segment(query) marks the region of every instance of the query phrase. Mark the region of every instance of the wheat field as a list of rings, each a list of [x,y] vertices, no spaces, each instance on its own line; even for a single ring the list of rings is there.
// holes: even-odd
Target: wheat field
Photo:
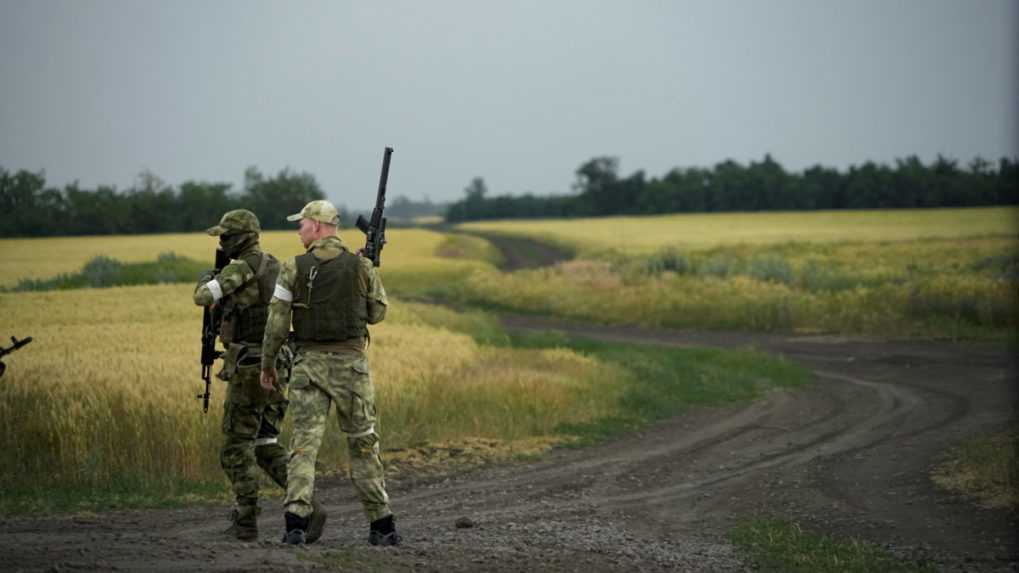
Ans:
[[[989,208],[876,210],[687,214],[566,219],[562,220],[516,220],[475,222],[456,225],[461,229],[524,235],[556,242],[585,254],[614,251],[629,255],[648,254],[662,247],[671,246],[687,250],[700,250],[714,247],[738,245],[763,245],[796,242],[829,243],[846,241],[891,242],[920,239],[950,239],[989,236],[1008,236],[1014,239],[1019,231],[1019,207],[991,207]]]
[[[33,342],[6,359],[8,368],[0,386],[0,432],[8,461],[0,472],[6,485],[56,484],[98,487],[119,479],[156,480],[168,475],[181,479],[201,481],[221,479],[218,458],[223,383],[214,380],[212,407],[203,415],[196,394],[201,391],[199,333],[202,312],[190,300],[191,287],[185,284],[37,293],[0,294],[0,332],[33,336]],[[397,448],[434,441],[484,437],[508,443],[537,436],[551,436],[559,423],[592,419],[610,411],[615,394],[610,387],[616,374],[593,359],[565,350],[525,350],[479,346],[471,337],[426,323],[416,310],[421,306],[396,302],[386,322],[374,327],[369,357],[379,394],[380,430],[386,447]],[[342,465],[343,449],[333,428],[328,463]]]
[[[0,476],[9,492],[42,488],[102,489],[127,481],[152,490],[183,482],[224,483],[218,460],[223,383],[214,380],[211,410],[203,415],[197,395],[203,387],[199,374],[201,309],[191,302],[192,284],[172,284],[63,291],[0,293],[0,336],[33,336],[33,342],[5,359],[8,368],[0,384],[0,446],[8,455]],[[473,318],[437,307],[403,302],[395,296],[385,322],[373,327],[369,358],[378,392],[379,428],[387,451],[428,443],[465,442],[482,439],[506,451],[540,438],[545,447],[555,442],[557,425],[594,419],[612,410],[618,392],[613,384],[624,374],[596,360],[565,349],[520,349],[486,346],[444,324],[463,326]],[[200,234],[173,236],[106,237],[0,241],[7,280],[72,271],[97,253],[127,261],[148,260],[168,249],[185,256],[210,259],[216,240]],[[409,284],[464,274],[486,262],[438,256],[437,251],[452,248],[443,235],[425,231],[402,230],[391,233],[389,246],[383,253],[382,279],[389,285],[389,266]],[[321,458],[327,469],[342,470],[346,448],[336,427],[329,430]],[[301,249],[295,233],[267,233],[262,245],[282,257],[297,253]],[[452,242],[454,249],[485,253],[485,245],[470,239]]]
[[[636,323],[652,326],[943,338],[1008,337],[1019,323],[1019,223],[1019,208],[1000,208],[778,213],[742,213],[622,217],[578,220],[502,221],[462,224],[458,229],[522,235],[554,241],[579,254],[577,259],[548,268],[508,273],[479,268],[452,292],[467,302],[523,312],[539,312],[604,323]]]
[[[170,252],[198,261],[205,261],[212,267],[217,239],[201,233],[183,234],[129,235],[19,239],[0,239],[0,287],[10,287],[22,279],[41,279],[78,271],[88,260],[101,255],[127,263],[155,260],[160,253]],[[457,259],[438,255],[439,248],[448,238],[442,234],[420,229],[393,229],[386,232],[388,242],[382,254],[384,272],[392,271],[397,274],[469,272],[479,262],[464,258]],[[263,249],[281,259],[295,256],[305,251],[295,231],[270,231],[262,234],[261,243]],[[338,234],[349,248],[356,249],[364,246],[364,235],[355,229],[342,229]]]

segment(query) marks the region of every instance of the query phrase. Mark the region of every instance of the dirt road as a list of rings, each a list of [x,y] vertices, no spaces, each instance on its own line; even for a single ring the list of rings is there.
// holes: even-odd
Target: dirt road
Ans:
[[[384,551],[365,545],[366,526],[345,479],[325,479],[319,492],[332,515],[322,542],[302,550],[278,545],[282,522],[278,500],[265,503],[259,543],[241,543],[222,537],[226,507],[114,512],[97,516],[6,519],[0,527],[0,561],[4,570],[76,571],[81,570],[201,570],[490,571],[740,571],[749,569],[723,535],[736,520],[755,515],[779,515],[823,531],[857,536],[889,546],[896,553],[933,560],[946,570],[1015,571],[1017,566],[1016,515],[983,509],[932,487],[927,471],[949,445],[977,432],[998,428],[1015,415],[1015,366],[997,344],[868,342],[838,339],[681,332],[581,325],[511,316],[504,321],[512,329],[556,329],[601,339],[674,345],[749,346],[785,355],[813,369],[817,383],[808,390],[774,393],[753,405],[697,411],[650,427],[638,434],[592,448],[556,451],[541,461],[486,468],[441,479],[394,479],[390,485],[405,545]],[[469,518],[473,527],[457,528],[459,518]]]
[[[583,325],[528,317],[505,317],[505,327],[518,330],[553,329],[604,340],[683,346],[751,347],[787,356],[813,370],[815,384],[807,390],[774,392],[761,401],[737,407],[698,410],[621,439],[592,448],[554,451],[540,461],[491,467],[441,478],[395,478],[389,484],[405,545],[384,550],[367,547],[365,521],[345,479],[331,478],[319,481],[319,496],[332,514],[321,542],[300,550],[279,545],[283,521],[279,500],[265,502],[259,542],[243,544],[221,535],[228,508],[203,506],[176,510],[125,511],[93,516],[6,519],[0,526],[0,569],[14,571],[140,570],[155,571],[266,571],[305,570],[379,571],[741,571],[752,569],[726,540],[725,533],[736,521],[757,515],[784,517],[819,531],[860,537],[886,546],[899,555],[930,560],[946,571],[1019,571],[1016,514],[983,509],[933,487],[927,472],[947,448],[976,433],[998,429],[1016,416],[1016,365],[1001,344],[864,341],[835,338],[687,332]],[[563,252],[531,245],[540,255],[516,256],[522,249],[505,243],[508,267],[519,268],[561,260]]]

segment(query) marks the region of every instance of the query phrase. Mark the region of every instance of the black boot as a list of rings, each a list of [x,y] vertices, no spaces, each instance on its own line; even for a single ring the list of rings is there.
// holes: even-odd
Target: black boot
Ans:
[[[402,539],[396,530],[393,515],[391,514],[383,518],[374,521],[370,523],[369,544],[376,546],[394,546],[399,545]]]
[[[285,516],[286,532],[282,541],[287,544],[292,545],[304,545],[306,542],[306,533],[309,521],[308,519],[286,511]]]
[[[324,507],[316,501],[312,501],[313,512],[308,516],[308,525],[306,533],[306,543],[310,544],[315,542],[321,537],[327,517],[327,513]]]
[[[239,506],[232,511],[231,516],[231,526],[224,532],[229,535],[243,541],[249,541],[257,539],[258,535],[257,522],[257,517],[261,510],[255,506]]]

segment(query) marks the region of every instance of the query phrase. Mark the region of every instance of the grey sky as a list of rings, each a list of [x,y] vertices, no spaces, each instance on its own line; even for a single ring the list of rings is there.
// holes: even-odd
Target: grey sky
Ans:
[[[314,174],[333,201],[355,208],[371,205],[384,145],[395,147],[389,194],[437,200],[457,199],[472,176],[483,176],[492,192],[565,192],[579,163],[597,155],[618,155],[624,174],[642,168],[655,177],[676,166],[710,166],[729,157],[743,162],[770,154],[794,171],[816,163],[841,167],[871,159],[887,163],[913,153],[928,161],[940,153],[963,160],[1019,155],[1019,49],[1019,2],[1011,1],[622,1],[415,1],[355,2],[30,1],[0,0],[0,167],[46,171],[49,183],[129,186],[144,168],[175,185],[189,179],[239,183],[248,164],[272,174],[287,166]]]

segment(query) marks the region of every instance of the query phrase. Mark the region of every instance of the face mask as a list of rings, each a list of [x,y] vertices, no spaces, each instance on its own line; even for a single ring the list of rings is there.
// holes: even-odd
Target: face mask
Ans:
[[[241,232],[237,233],[231,233],[220,235],[220,246],[228,257],[235,258],[246,248],[256,240],[257,234],[248,232]]]

